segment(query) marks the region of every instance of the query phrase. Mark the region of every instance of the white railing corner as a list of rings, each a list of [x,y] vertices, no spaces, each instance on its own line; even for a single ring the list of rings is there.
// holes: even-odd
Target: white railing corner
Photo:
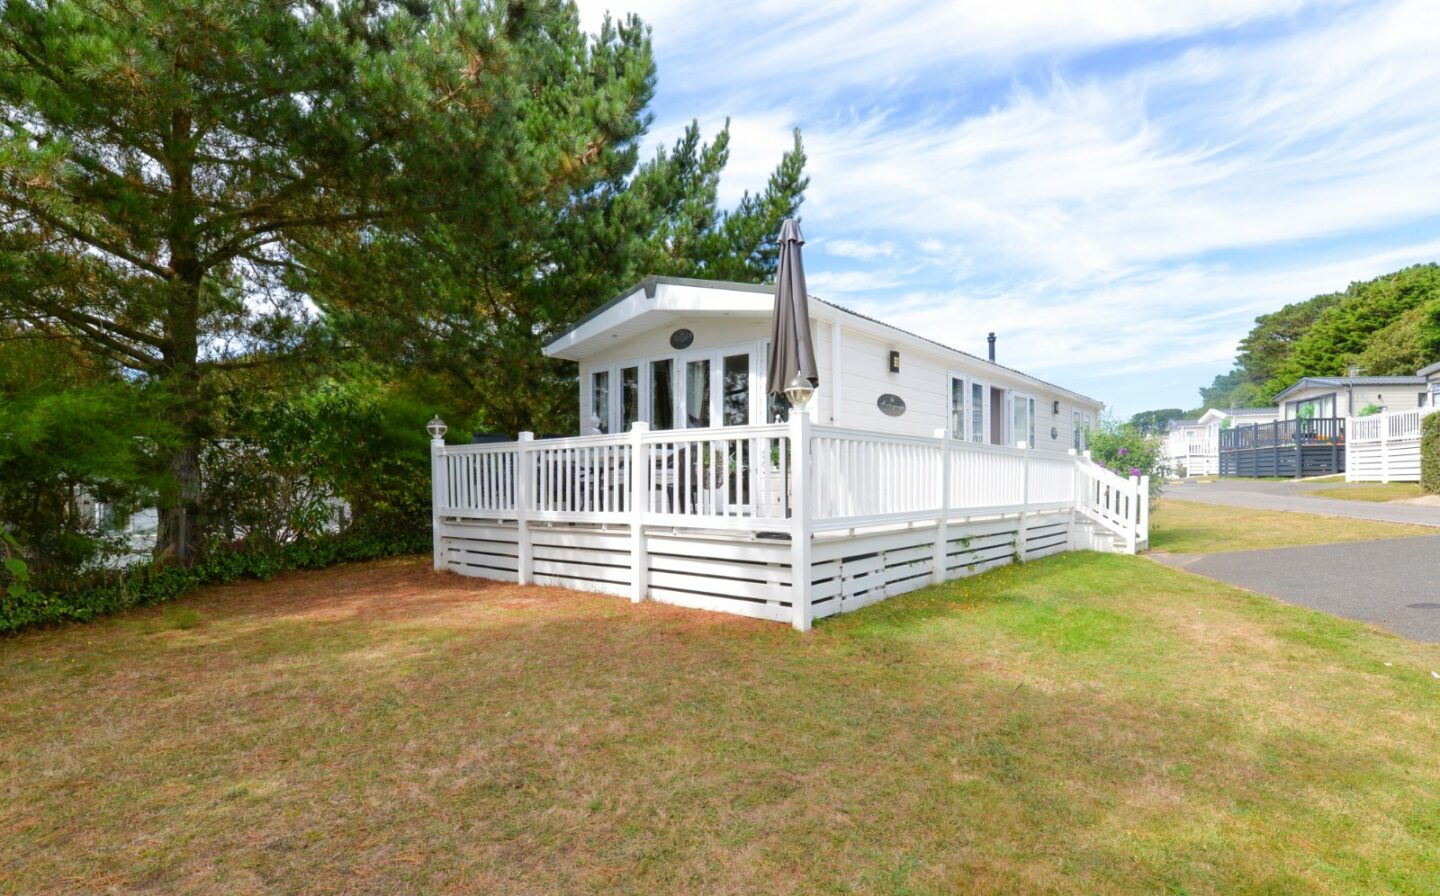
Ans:
[[[1021,495],[1020,508],[1016,538],[1016,557],[1019,562],[1026,562],[1028,549],[1028,523],[1029,515],[1027,511],[1030,503],[1030,485],[1031,453],[1027,450],[1021,458]],[[1022,442],[1020,447],[1027,448],[1026,443]]]
[[[806,410],[797,408],[789,416],[791,483],[790,505],[792,626],[799,631],[809,631],[813,622],[813,608],[811,602],[811,504],[809,490],[811,471],[810,420]]]
[[[638,604],[648,596],[648,567],[647,548],[644,530],[644,522],[650,490],[651,465],[648,461],[644,439],[649,430],[649,423],[637,422],[632,425],[629,444],[630,455],[626,481],[629,487],[632,565],[631,600]]]
[[[935,435],[940,441],[940,474],[938,478],[940,485],[940,507],[936,530],[932,562],[933,566],[933,580],[937,585],[946,581],[948,569],[948,524],[950,504],[951,476],[950,467],[951,434],[948,428],[935,429]]]
[[[432,508],[433,568],[438,572],[446,567],[442,554],[442,536],[441,509],[448,491],[445,460],[441,452],[445,445],[443,438],[432,438],[430,445],[431,449],[432,483]]]
[[[533,548],[529,530],[528,515],[534,502],[535,475],[533,446],[534,434],[528,431],[519,433],[516,448],[516,469],[515,506],[517,541],[517,582],[523,586],[533,583]]]
[[[1150,479],[1148,475],[1140,476],[1139,491],[1139,516],[1137,521],[1138,535],[1138,541],[1148,546],[1149,534],[1149,515]]]

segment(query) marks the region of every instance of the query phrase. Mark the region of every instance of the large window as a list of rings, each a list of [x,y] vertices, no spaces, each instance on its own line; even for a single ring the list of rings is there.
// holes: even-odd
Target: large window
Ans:
[[[1088,439],[1089,431],[1092,425],[1091,415],[1087,412],[1076,410],[1072,412],[1072,446],[1078,452],[1082,452],[1088,449]]]
[[[591,412],[590,417],[591,431],[602,434],[610,432],[610,380],[609,371],[597,371],[592,374],[591,381]]]
[[[640,369],[637,365],[620,369],[621,396],[620,394],[622,431],[629,432],[635,422],[639,422],[641,418],[640,379]]]
[[[952,375],[950,379],[949,402],[950,402],[949,429],[952,438],[962,440],[966,438],[966,424],[967,420],[966,407],[967,390],[965,381],[961,378]]]
[[[722,398],[722,426],[748,425],[750,415],[750,354],[745,354],[726,355],[723,359],[721,392]]]
[[[702,428],[711,426],[710,400],[711,394],[711,363],[709,358],[686,361],[685,425],[690,428]]]
[[[1326,395],[1287,402],[1286,407],[1286,419],[1308,419],[1331,418],[1336,415],[1336,393]]]
[[[970,440],[979,443],[987,442],[986,424],[986,397],[987,387],[982,383],[971,381],[971,400],[969,412],[971,421]]]
[[[1011,441],[1017,443],[1023,441],[1029,449],[1035,447],[1035,398],[1017,393],[1013,397],[1012,435]]]
[[[989,442],[987,428],[987,403],[988,387],[984,383],[967,379],[960,375],[952,372],[949,377],[949,403],[948,426],[952,438],[982,443]]]
[[[582,429],[588,433],[628,432],[636,422],[647,421],[651,430],[748,425],[764,406],[759,396],[752,394],[758,379],[753,364],[754,352],[748,345],[738,350],[684,351],[674,355],[590,371],[582,396]]]
[[[650,362],[650,428],[658,430],[666,430],[674,428],[674,411],[675,399],[673,379],[674,361],[667,358]]]

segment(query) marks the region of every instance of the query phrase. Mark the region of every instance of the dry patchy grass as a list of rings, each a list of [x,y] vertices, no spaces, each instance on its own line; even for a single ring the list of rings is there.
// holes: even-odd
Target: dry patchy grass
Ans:
[[[1440,649],[1237,591],[1139,559],[1074,553],[900,597],[799,636],[783,626],[557,590],[513,587],[432,573],[416,560],[376,563],[210,589],[175,606],[0,641],[0,890],[19,893],[919,893],[923,892],[1432,893],[1440,886],[1440,680]]]
[[[1318,497],[1344,500],[1373,502],[1385,502],[1418,498],[1426,494],[1418,483],[1397,483],[1355,483],[1329,486],[1305,491],[1304,494]]]
[[[1193,501],[1163,499],[1155,503],[1151,520],[1150,549],[1179,553],[1214,553],[1269,548],[1352,542],[1437,534],[1438,530],[1432,527],[1309,514],[1214,505]]]

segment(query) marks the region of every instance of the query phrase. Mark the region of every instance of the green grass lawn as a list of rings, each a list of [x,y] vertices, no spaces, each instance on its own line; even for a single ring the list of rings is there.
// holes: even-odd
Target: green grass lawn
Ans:
[[[1423,497],[1426,494],[1418,483],[1353,483],[1306,490],[1304,494],[1320,497],[1344,500],[1375,502],[1385,502]]]
[[[1231,507],[1184,500],[1162,498],[1153,505],[1150,535],[1150,549],[1175,553],[1215,553],[1266,548],[1350,542],[1440,534],[1440,528],[1309,514]]]
[[[209,589],[175,606],[0,641],[0,891],[15,893],[1032,893],[1436,893],[1440,884],[1440,649],[1215,584],[1140,558],[1071,553],[894,599],[799,635],[784,626],[557,590],[505,586],[428,572],[426,560],[384,562]]]

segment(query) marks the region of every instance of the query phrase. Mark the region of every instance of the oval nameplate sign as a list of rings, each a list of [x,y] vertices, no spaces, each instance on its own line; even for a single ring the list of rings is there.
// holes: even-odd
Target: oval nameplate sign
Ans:
[[[897,417],[903,415],[906,410],[906,405],[903,399],[897,395],[887,393],[879,396],[877,400],[877,406],[880,411],[888,416]]]
[[[673,332],[670,337],[670,344],[674,349],[681,350],[687,348],[693,343],[694,335],[692,331],[688,329],[682,328]]]

